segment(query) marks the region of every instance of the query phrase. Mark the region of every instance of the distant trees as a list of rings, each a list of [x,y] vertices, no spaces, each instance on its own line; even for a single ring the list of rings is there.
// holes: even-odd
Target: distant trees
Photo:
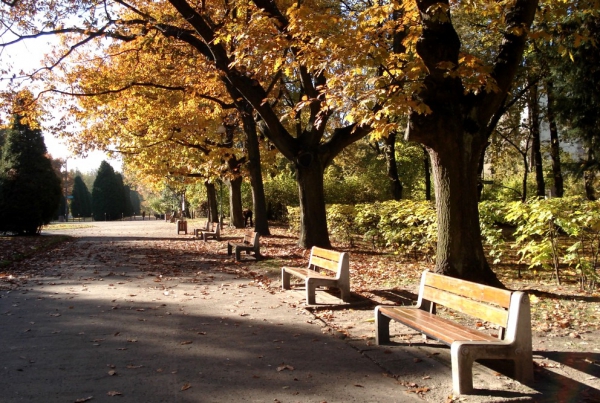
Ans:
[[[124,186],[122,176],[114,171],[111,165],[103,160],[98,170],[96,179],[94,182],[92,192],[92,213],[94,220],[115,220],[131,214],[131,204],[129,194],[129,188]]]
[[[73,217],[92,217],[92,207],[91,194],[88,189],[83,180],[80,176],[77,176],[74,181],[73,189],[72,191],[71,210]]]
[[[31,117],[16,113],[10,128],[3,133],[3,143],[0,155],[0,233],[11,233],[29,235],[34,235],[38,234],[42,226],[49,223],[57,210],[61,196],[61,181],[52,168],[51,161],[46,155],[47,151],[42,134],[35,121]]]

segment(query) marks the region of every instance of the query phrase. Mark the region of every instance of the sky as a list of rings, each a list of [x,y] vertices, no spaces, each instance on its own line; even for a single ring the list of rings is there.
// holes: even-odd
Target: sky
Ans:
[[[29,71],[41,66],[41,61],[45,53],[52,44],[51,40],[46,38],[40,39],[30,40],[12,45],[5,49],[0,51],[0,66],[4,67],[10,62],[13,66],[12,71],[17,74],[20,70]],[[49,154],[54,158],[67,159],[67,166],[69,170],[76,169],[83,173],[94,171],[99,167],[103,159],[109,162],[117,171],[121,171],[121,162],[113,159],[109,159],[105,153],[100,151],[91,152],[84,158],[78,157],[72,154],[69,150],[65,140],[54,137],[48,132],[44,132],[44,139]],[[7,80],[0,80],[0,91],[7,90]]]

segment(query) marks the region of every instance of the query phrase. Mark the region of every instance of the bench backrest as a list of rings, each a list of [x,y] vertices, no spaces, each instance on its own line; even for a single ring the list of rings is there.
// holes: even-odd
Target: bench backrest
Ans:
[[[509,309],[511,302],[512,291],[497,288],[425,271],[422,276],[418,302],[419,306],[426,306],[427,301],[433,302],[428,309],[434,313],[436,303],[461,313],[490,322],[506,329],[509,317]]]
[[[328,270],[336,274],[336,278],[340,278],[341,275],[347,275],[349,268],[349,257],[347,253],[335,251],[312,246],[308,267],[310,269],[315,270],[318,268]]]
[[[259,242],[259,235],[257,232],[249,231],[245,233],[243,241],[244,244],[253,245],[251,246],[257,247],[257,246]]]
[[[220,224],[217,222],[208,222],[207,225],[206,231],[204,232],[210,233],[214,233],[219,234],[220,232]]]

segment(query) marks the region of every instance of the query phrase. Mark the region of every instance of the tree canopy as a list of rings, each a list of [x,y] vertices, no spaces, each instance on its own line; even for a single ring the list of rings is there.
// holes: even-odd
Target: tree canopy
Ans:
[[[2,21],[18,24],[10,30],[20,36],[1,45],[51,34],[62,35],[64,46],[49,56],[47,68],[32,75],[52,82],[51,92],[78,96],[78,105],[68,105],[68,115],[83,121],[85,130],[76,137],[81,145],[111,145],[128,154],[130,165],[154,175],[222,175],[222,166],[247,154],[250,163],[257,155],[257,133],[265,149],[276,148],[294,167],[301,210],[300,245],[329,246],[324,191],[324,171],[346,147],[367,136],[375,140],[406,131],[408,138],[422,144],[430,156],[435,185],[438,228],[437,271],[488,283],[497,283],[485,259],[480,239],[477,200],[482,156],[498,120],[504,114],[508,95],[521,70],[523,54],[529,51],[527,39],[548,39],[544,24],[537,22],[530,32],[538,8],[538,22],[571,17],[574,9],[565,1],[522,0],[469,2],[424,0],[370,3],[311,0],[299,3],[260,0],[206,3],[177,0],[150,2],[140,0],[120,1],[107,8],[94,1],[42,1],[22,1],[3,6]],[[241,129],[235,136],[246,146],[221,149],[218,129],[230,116]],[[597,9],[596,1],[577,2],[584,12]],[[55,10],[51,18],[42,11]]]

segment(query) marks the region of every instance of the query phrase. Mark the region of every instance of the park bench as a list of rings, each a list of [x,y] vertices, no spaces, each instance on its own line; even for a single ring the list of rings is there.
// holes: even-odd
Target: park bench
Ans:
[[[234,249],[235,251],[235,257],[236,261],[241,261],[241,252],[244,251],[248,254],[253,251],[256,259],[260,257],[259,235],[257,232],[249,231],[245,233],[245,234],[242,242],[228,242],[228,255],[231,256]]]
[[[193,229],[193,233],[195,238],[201,238],[202,236],[202,232],[204,231],[208,231],[210,224],[210,220],[207,220],[205,225],[201,228],[195,228]]]
[[[306,295],[307,304],[315,304],[315,292],[317,287],[329,287],[338,288],[341,294],[341,298],[345,303],[350,299],[350,292],[349,257],[347,253],[334,251],[312,246],[310,257],[307,268],[291,267],[282,267],[282,289],[291,289],[290,282],[291,275],[301,278],[305,281]]]
[[[467,394],[473,392],[472,365],[475,360],[509,360],[513,365],[514,378],[526,384],[533,380],[533,371],[531,323],[529,298],[524,292],[505,290],[425,271],[422,276],[417,305],[410,307],[380,305],[375,308],[376,336],[376,344],[390,343],[390,320],[395,320],[421,333],[427,338],[434,339],[451,347],[451,357],[453,388],[454,394]],[[499,334],[495,336],[436,315],[436,304],[472,317],[478,319],[477,324],[481,325],[483,321],[499,326]]]
[[[180,232],[185,232],[183,233],[187,235],[187,221],[181,220],[177,220],[176,223],[177,234],[178,236]]]
[[[207,229],[202,231],[202,237],[204,241],[207,241],[207,239],[212,238],[217,239],[215,240],[220,241],[220,223],[210,222]]]

